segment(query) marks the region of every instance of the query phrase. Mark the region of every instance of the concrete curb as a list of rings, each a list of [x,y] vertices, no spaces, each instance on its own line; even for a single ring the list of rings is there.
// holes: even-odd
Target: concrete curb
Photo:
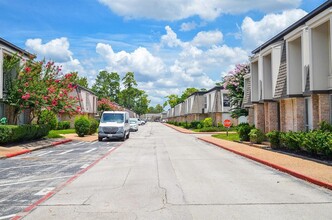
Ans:
[[[33,151],[39,150],[42,149],[56,146],[62,144],[67,143],[72,141],[71,139],[67,139],[65,140],[59,141],[51,143],[51,144],[35,148],[36,149],[24,149],[20,151],[13,153],[6,154],[5,156],[0,157],[0,159],[4,159],[13,157],[24,154],[29,153]]]
[[[299,173],[284,167],[277,165],[261,159],[254,157],[238,151],[222,146],[224,145],[214,143],[211,141],[205,140],[202,138],[197,138],[200,140],[214,145],[231,152],[247,158],[263,164],[278,170],[289,174],[300,179],[304,180],[319,186],[332,190],[332,184],[327,183],[316,179]]]

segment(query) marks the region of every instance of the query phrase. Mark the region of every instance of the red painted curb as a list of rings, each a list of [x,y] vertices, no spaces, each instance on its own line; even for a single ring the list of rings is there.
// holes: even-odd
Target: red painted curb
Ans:
[[[284,167],[277,165],[261,159],[251,156],[235,150],[227,148],[219,144],[214,143],[211,141],[205,140],[201,138],[198,138],[198,139],[214,145],[234,153],[247,158],[263,164],[278,170],[289,174],[293,176],[309,182],[328,189],[331,190],[332,190],[332,184],[327,183],[313,178],[299,173]]]
[[[5,157],[8,158],[16,156],[27,153],[31,152],[32,151],[28,149],[24,149],[24,150],[18,152],[6,154]]]
[[[54,146],[66,143],[73,141],[71,139],[67,139],[65,140],[60,141],[56,142],[54,142],[50,145],[53,146]]]
[[[122,144],[115,148],[114,148],[95,161],[87,167],[80,171],[75,174],[71,178],[61,185],[52,191],[47,194],[37,201],[31,205],[27,207],[22,211],[25,213],[21,214],[17,214],[14,218],[13,216],[12,220],[17,220],[21,219],[27,215],[40,204],[47,200],[53,196],[58,192],[68,185],[76,179],[81,175],[90,169],[98,163],[103,159],[108,156],[115,150],[119,147],[123,145]],[[70,141],[66,141],[65,143],[68,142]]]

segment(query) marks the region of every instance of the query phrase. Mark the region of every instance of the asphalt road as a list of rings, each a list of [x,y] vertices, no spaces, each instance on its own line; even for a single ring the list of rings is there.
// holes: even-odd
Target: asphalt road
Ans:
[[[331,219],[332,213],[332,192],[293,177],[201,141],[197,140],[195,136],[180,133],[159,123],[149,123],[139,128],[138,132],[131,134],[130,138],[76,179],[63,187],[54,194],[37,204],[33,209],[21,214],[24,219],[142,219],[309,219]]]
[[[9,219],[44,196],[49,192],[60,186],[71,178],[77,173],[87,167],[100,157],[119,145],[121,142],[93,142],[91,143],[74,141],[69,143],[50,148],[44,149],[27,154],[3,160],[0,160],[0,219]]]

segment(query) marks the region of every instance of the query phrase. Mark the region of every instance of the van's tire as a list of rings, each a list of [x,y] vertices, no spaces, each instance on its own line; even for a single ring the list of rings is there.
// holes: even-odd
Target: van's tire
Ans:
[[[129,139],[130,133],[129,131],[127,135],[126,134],[126,139]]]
[[[104,139],[102,137],[98,137],[98,141],[102,141]]]
[[[126,134],[124,134],[124,136],[119,140],[124,141],[125,141],[126,137]]]

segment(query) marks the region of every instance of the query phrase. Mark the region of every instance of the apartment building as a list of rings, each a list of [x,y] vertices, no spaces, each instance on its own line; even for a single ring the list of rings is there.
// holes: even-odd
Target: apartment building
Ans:
[[[250,60],[250,74],[245,76],[245,83],[244,106],[249,109],[249,115],[248,120],[258,128],[266,132],[274,130],[289,131],[300,131],[313,129],[317,128],[318,124],[323,121],[332,122],[332,62],[331,58],[332,44],[331,32],[332,0],[325,2],[325,3],[253,51],[253,55]]]
[[[15,71],[7,72],[4,71],[4,63],[6,59],[9,59],[16,54],[20,54],[23,58],[27,59],[33,55],[26,51],[5,40],[1,38],[0,39],[0,118],[5,117],[7,118],[9,124],[10,123],[14,123],[15,121],[12,114],[13,110],[14,109],[10,106],[5,104],[4,102],[6,99],[8,92],[9,81],[11,77],[16,77],[16,73]],[[26,111],[25,112],[19,115],[17,123],[19,124],[23,124],[28,122],[29,120],[29,116],[30,112]]]
[[[227,95],[228,91],[223,89],[221,86],[217,86],[207,91],[202,91],[196,92],[190,95],[184,102],[180,103],[167,111],[167,120],[172,121],[184,122],[187,121],[187,122],[203,120],[208,117],[212,118],[214,125],[221,123],[226,119],[231,119],[229,111],[230,111],[230,106],[229,99]],[[232,119],[233,120],[233,124],[237,124],[237,121]]]

